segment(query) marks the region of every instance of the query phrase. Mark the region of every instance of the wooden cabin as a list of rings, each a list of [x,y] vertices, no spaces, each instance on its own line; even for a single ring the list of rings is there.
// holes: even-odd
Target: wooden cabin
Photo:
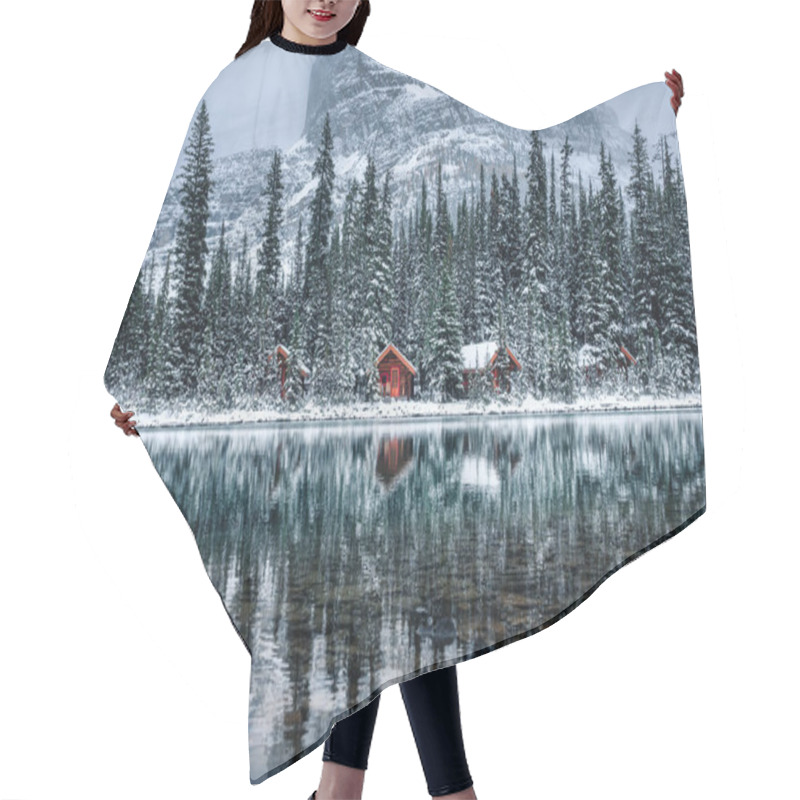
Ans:
[[[289,352],[287,348],[280,344],[275,349],[268,357],[268,361],[277,365],[276,367],[279,371],[280,381],[280,395],[283,400],[285,396],[285,384]],[[302,390],[305,394],[305,381],[310,375],[310,370],[300,361],[298,366],[300,374]]]
[[[378,374],[380,397],[399,398],[411,399],[414,395],[414,383],[417,373],[416,369],[401,351],[390,342],[375,361]]]
[[[578,366],[583,370],[585,379],[590,382],[601,377],[611,363],[599,361],[589,355],[588,347],[583,347],[578,355]],[[619,369],[625,369],[625,380],[628,378],[627,371],[629,367],[637,364],[637,360],[632,355],[624,345],[619,345],[618,350],[614,359],[614,365]]]
[[[500,368],[495,366],[500,350],[498,343],[493,340],[464,345],[461,349],[463,381],[464,390],[468,392],[475,375],[478,371],[491,372],[493,385],[496,391],[503,385],[509,392],[510,386],[507,377],[510,372],[521,371],[521,365],[517,358],[507,344],[506,349],[510,362],[504,376],[500,374]]]

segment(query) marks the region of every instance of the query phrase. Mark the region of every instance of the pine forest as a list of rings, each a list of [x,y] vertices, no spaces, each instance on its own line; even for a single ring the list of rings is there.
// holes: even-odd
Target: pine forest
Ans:
[[[629,147],[629,182],[623,186],[601,139],[597,175],[574,171],[569,137],[547,155],[538,131],[530,132],[527,162],[501,174],[480,166],[470,190],[448,198],[443,186],[441,161],[430,184],[425,180],[409,214],[396,214],[391,170],[379,175],[369,154],[361,179],[348,178],[343,204],[335,204],[334,133],[327,115],[316,149],[308,211],[290,231],[285,223],[283,152],[273,149],[264,179],[261,226],[233,237],[223,218],[210,236],[210,198],[217,189],[209,113],[204,101],[192,122],[178,179],[179,215],[170,246],[158,253],[151,247],[135,285],[109,363],[105,381],[117,398],[141,412],[301,411],[308,406],[337,408],[385,401],[377,360],[390,344],[414,374],[413,390],[403,399],[441,404],[501,402],[511,408],[534,399],[568,407],[587,398],[605,398],[622,406],[635,398],[674,399],[697,397],[700,391],[685,194],[679,162],[665,136],[648,143],[636,124]],[[493,365],[464,362],[471,344],[492,342]],[[281,242],[292,240],[292,263],[283,263]]]

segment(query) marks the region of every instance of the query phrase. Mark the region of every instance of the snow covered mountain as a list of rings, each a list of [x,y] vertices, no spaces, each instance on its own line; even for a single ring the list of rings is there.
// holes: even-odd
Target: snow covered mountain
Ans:
[[[310,175],[327,113],[333,134],[336,178],[334,204],[340,213],[350,179],[362,179],[369,153],[374,158],[379,183],[390,168],[394,215],[406,216],[418,202],[424,176],[428,184],[429,200],[435,186],[437,163],[441,161],[444,188],[452,218],[462,194],[478,190],[480,165],[484,166],[487,195],[493,170],[511,176],[515,161],[522,200],[525,194],[525,172],[529,158],[530,131],[509,126],[474,109],[435,88],[380,63],[356,49],[350,48],[330,61],[325,55],[303,60],[304,66],[312,63],[302,100],[307,102],[301,138],[283,151],[282,176],[284,183],[283,264],[288,267],[301,214],[307,223],[316,180]],[[625,186],[629,175],[628,161],[636,112],[646,111],[647,126],[643,130],[651,154],[655,153],[658,135],[669,135],[673,156],[677,156],[674,115],[668,101],[669,89],[663,84],[663,97],[649,85],[634,89],[582,113],[565,122],[540,131],[547,166],[554,155],[557,180],[564,136],[569,136],[573,182],[576,187],[579,171],[585,188],[598,187],[599,152],[601,139],[613,162],[618,180]],[[208,245],[216,238],[224,218],[228,242],[238,242],[246,230],[254,254],[261,231],[265,203],[253,202],[264,191],[273,150],[256,147],[215,158]],[[176,168],[151,244],[159,258],[172,241],[178,214],[179,167]],[[221,153],[235,149],[222,142]],[[218,83],[236,63],[221,73]]]

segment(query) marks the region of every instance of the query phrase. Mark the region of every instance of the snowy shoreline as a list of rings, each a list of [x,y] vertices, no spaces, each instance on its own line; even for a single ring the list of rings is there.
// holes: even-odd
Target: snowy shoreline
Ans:
[[[468,404],[465,400],[443,404],[431,401],[420,402],[401,400],[320,407],[311,402],[303,409],[295,412],[270,409],[246,410],[212,413],[195,411],[167,413],[155,415],[133,413],[138,427],[152,429],[203,427],[279,423],[308,423],[345,420],[368,421],[411,419],[441,419],[447,417],[521,415],[552,415],[584,413],[616,413],[642,411],[702,410],[700,395],[689,395],[679,398],[659,398],[644,396],[636,399],[602,398],[588,399],[569,404],[546,401],[527,400],[518,405],[490,402],[484,405]]]

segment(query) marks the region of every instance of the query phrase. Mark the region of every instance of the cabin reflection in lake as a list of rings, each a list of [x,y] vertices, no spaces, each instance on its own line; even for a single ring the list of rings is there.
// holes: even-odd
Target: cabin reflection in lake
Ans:
[[[142,429],[143,443],[194,532],[210,577],[252,655],[250,718],[253,764],[274,764],[313,744],[341,708],[352,708],[386,685],[429,668],[465,660],[542,629],[572,609],[618,567],[677,531],[705,509],[702,418],[699,411],[445,418],[394,422],[271,424],[217,428]],[[310,703],[294,703],[297,696],[310,696]]]

